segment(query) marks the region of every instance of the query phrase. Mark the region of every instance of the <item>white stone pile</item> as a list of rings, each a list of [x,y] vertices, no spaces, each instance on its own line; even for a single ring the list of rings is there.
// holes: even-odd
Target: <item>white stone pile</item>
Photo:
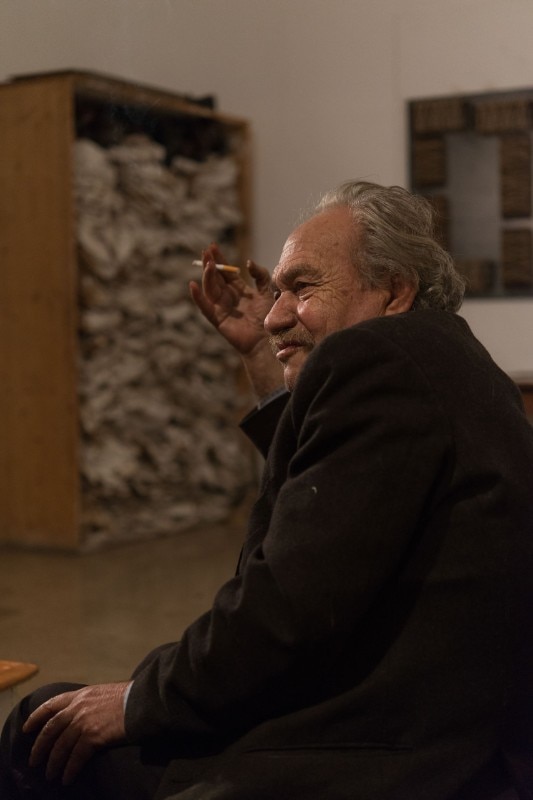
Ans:
[[[79,286],[81,461],[83,488],[83,528],[87,547],[110,541],[172,533],[198,523],[225,519],[255,479],[252,455],[235,423],[250,400],[237,388],[238,358],[197,311],[188,295],[188,280],[199,278],[199,270],[190,263],[210,241],[219,240],[242,219],[237,190],[238,167],[234,156],[212,156],[202,163],[179,157],[166,164],[164,148],[143,135],[129,136],[122,144],[106,150],[87,138],[75,142],[75,185],[80,273]],[[223,245],[229,261],[237,258],[232,242]]]

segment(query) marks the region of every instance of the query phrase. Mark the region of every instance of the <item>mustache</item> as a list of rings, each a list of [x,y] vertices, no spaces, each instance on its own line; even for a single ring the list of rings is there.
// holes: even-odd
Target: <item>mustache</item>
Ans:
[[[288,330],[274,335],[269,336],[269,343],[274,355],[281,349],[288,345],[299,346],[310,348],[314,347],[314,339],[310,333],[306,329],[296,332]]]

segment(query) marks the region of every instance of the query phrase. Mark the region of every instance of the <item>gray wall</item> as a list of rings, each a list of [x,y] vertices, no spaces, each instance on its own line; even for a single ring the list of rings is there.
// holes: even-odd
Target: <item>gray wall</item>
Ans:
[[[69,68],[87,69],[191,94],[216,93],[221,110],[250,118],[254,131],[254,183],[255,259],[274,266],[282,244],[301,208],[333,185],[348,177],[362,177],[384,183],[407,183],[406,100],[420,97],[533,86],[533,2],[527,0],[298,0],[0,0],[0,80],[17,74]],[[533,370],[533,300],[510,301],[469,301],[463,312],[496,359],[509,371]]]

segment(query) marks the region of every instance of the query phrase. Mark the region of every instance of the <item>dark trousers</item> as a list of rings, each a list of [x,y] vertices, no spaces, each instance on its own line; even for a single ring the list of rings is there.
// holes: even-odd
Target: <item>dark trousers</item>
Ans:
[[[27,765],[35,734],[27,735],[22,732],[22,727],[29,714],[49,698],[64,692],[82,688],[79,684],[58,683],[42,687],[26,697],[15,707],[5,724],[0,742],[0,800],[11,800],[23,798],[30,800],[151,800],[155,794],[169,759],[163,748],[128,745],[111,747],[96,753],[70,787],[64,787],[57,781],[46,781],[43,767],[32,769]]]
[[[47,782],[42,768],[31,769],[27,764],[35,735],[22,734],[22,727],[29,714],[49,698],[61,693],[82,688],[79,684],[60,683],[42,687],[22,700],[11,713],[3,729],[0,745],[0,800],[153,800],[169,761],[176,755],[166,742],[158,740],[149,745],[139,746],[130,745],[111,747],[96,753],[70,787],[64,787],[57,781]],[[487,775],[476,776],[472,783],[454,796],[454,800],[528,800],[533,800],[533,773],[517,781],[520,789],[504,789],[509,781],[505,767],[499,763],[492,768],[488,767]],[[180,789],[176,784],[174,790],[179,795]],[[185,780],[183,788],[191,785]],[[520,765],[519,774],[525,773]]]

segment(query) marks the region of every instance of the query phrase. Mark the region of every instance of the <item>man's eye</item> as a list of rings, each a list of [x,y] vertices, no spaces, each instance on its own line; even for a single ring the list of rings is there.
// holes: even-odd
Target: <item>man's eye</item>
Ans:
[[[293,291],[295,294],[299,294],[309,288],[311,285],[310,283],[302,281],[299,281],[295,283],[293,287]]]
[[[278,289],[272,289],[272,294],[275,302],[276,301],[277,301],[281,295],[281,291]]]

